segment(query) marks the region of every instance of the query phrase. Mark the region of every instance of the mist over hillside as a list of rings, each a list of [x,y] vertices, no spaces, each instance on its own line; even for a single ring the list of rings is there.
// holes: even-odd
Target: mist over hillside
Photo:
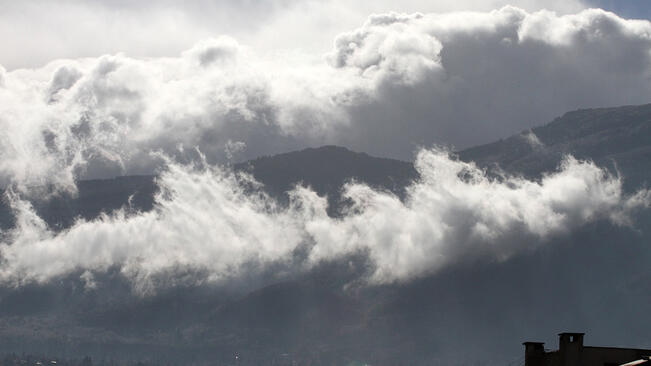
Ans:
[[[616,192],[619,173],[624,188],[593,208],[581,201],[601,196],[567,196],[580,212],[559,211],[571,220],[536,237],[528,221],[515,221],[517,226],[496,226],[497,241],[477,241],[457,233],[446,238],[457,246],[437,253],[447,258],[436,271],[394,272],[390,265],[381,273],[398,279],[368,283],[386,258],[364,246],[304,267],[311,247],[297,246],[265,266],[245,261],[240,265],[252,271],[243,271],[225,281],[210,281],[211,267],[168,269],[150,279],[155,290],[144,294],[134,290],[134,280],[117,261],[93,271],[82,262],[72,270],[50,275],[48,264],[20,269],[41,276],[33,281],[3,286],[0,290],[0,352],[24,351],[53,353],[69,357],[84,354],[108,358],[169,360],[173,362],[231,363],[237,354],[240,364],[258,364],[271,361],[325,364],[359,361],[374,364],[467,364],[480,360],[490,365],[518,361],[524,339],[548,340],[560,330],[586,331],[591,343],[643,347],[651,343],[651,320],[647,315],[651,294],[650,248],[651,216],[648,209],[631,211],[631,221],[617,221],[618,216],[599,216],[620,201],[644,188],[651,178],[651,105],[572,111],[548,124],[499,141],[454,153],[452,159],[432,153],[414,163],[374,157],[332,145],[265,157],[230,166],[231,170],[250,174],[261,186],[236,173],[232,181],[243,185],[241,195],[261,195],[262,204],[278,203],[282,207],[294,205],[296,184],[309,187],[319,196],[327,195],[327,218],[319,216],[308,224],[337,230],[360,210],[367,210],[343,186],[362,182],[362,197],[370,197],[371,207],[397,208],[396,215],[382,222],[389,229],[392,221],[401,224],[399,214],[418,214],[430,195],[451,194],[455,203],[474,193],[475,183],[496,195],[522,184],[525,192],[541,188],[540,195],[551,194],[544,187],[580,183],[578,192]],[[165,201],[166,190],[156,186],[164,177],[134,176],[78,182],[78,195],[54,195],[50,200],[32,199],[34,210],[57,235],[70,235],[93,222],[120,225],[147,212],[162,215],[186,208]],[[11,197],[6,195],[2,210],[3,235],[11,235],[15,222],[9,205]],[[423,180],[440,178],[461,192],[431,189]],[[566,154],[596,162],[604,171],[579,163],[562,163]],[[194,189],[195,175],[179,175],[177,188]],[[487,172],[488,179],[457,160],[474,162]],[[594,175],[593,181],[585,181],[562,164]],[[99,215],[121,209],[126,218],[104,219]],[[234,205],[214,208],[213,214],[251,203],[236,200]],[[375,223],[362,216],[356,232]],[[473,220],[457,224],[460,231],[471,231]],[[230,180],[230,175],[208,174],[205,179]],[[272,207],[269,216],[282,216],[285,209]],[[450,168],[452,175],[425,176]],[[265,226],[287,222],[264,220]],[[215,226],[228,222],[215,216]],[[527,182],[507,175],[525,176]],[[89,230],[106,230],[99,226],[91,226]],[[172,270],[174,282],[165,273]],[[486,218],[478,222],[493,225]]]
[[[475,163],[493,173],[520,174],[533,179],[540,179],[541,175],[556,170],[564,156],[571,155],[578,159],[589,159],[614,174],[621,174],[625,189],[629,192],[649,184],[648,164],[651,159],[651,104],[646,105],[579,110],[567,113],[549,123],[495,142],[452,153],[462,160]],[[332,215],[341,203],[341,188],[346,183],[358,181],[403,197],[407,186],[419,177],[411,162],[382,158],[376,158],[364,153],[353,152],[343,147],[325,146],[271,156],[267,156],[232,165],[233,170],[248,173],[263,185],[263,189],[281,202],[287,203],[289,191],[297,185],[309,186],[321,196],[327,196]],[[54,228],[63,228],[71,225],[75,217],[91,219],[125,206],[137,211],[151,210],[156,189],[155,176],[125,176],[112,179],[82,180],[78,182],[78,194],[59,193],[45,200],[33,200],[40,217]],[[1,227],[6,228],[12,224],[11,214],[5,202],[0,205]]]

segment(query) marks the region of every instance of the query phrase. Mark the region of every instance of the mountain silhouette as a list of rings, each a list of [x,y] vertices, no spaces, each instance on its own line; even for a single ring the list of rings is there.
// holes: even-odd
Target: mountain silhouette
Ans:
[[[499,170],[536,179],[546,172],[554,171],[566,155],[592,161],[616,174],[623,174],[626,190],[632,190],[648,182],[651,168],[651,104],[645,105],[577,110],[566,114],[543,126],[537,127],[495,142],[463,150],[456,153],[461,160],[474,162],[490,171]],[[232,165],[234,170],[250,173],[271,196],[284,203],[288,200],[287,192],[299,184],[311,187],[319,195],[328,197],[330,212],[333,216],[341,206],[341,188],[345,183],[356,181],[404,197],[406,187],[419,176],[411,162],[376,157],[335,146],[323,146],[271,156],[267,156]],[[83,180],[78,182],[78,195],[71,196],[64,193],[47,200],[33,200],[36,211],[54,230],[69,227],[77,217],[91,219],[124,206],[137,211],[150,210],[153,206],[153,195],[157,191],[154,176],[126,176],[111,179]],[[13,220],[5,198],[0,204],[0,228],[6,229],[12,226]]]

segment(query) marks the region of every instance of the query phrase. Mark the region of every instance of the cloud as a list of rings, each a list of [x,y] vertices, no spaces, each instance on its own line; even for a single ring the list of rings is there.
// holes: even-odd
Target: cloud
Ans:
[[[544,11],[531,13],[512,6],[493,11],[432,14],[385,13],[370,16],[360,28],[339,35],[325,59],[298,51],[267,54],[225,36],[206,39],[175,57],[136,58],[121,54],[89,58],[54,61],[41,68],[2,72],[0,151],[7,158],[0,162],[0,182],[24,187],[53,183],[73,191],[75,177],[104,177],[122,174],[151,173],[162,163],[150,155],[150,151],[162,151],[181,162],[196,160],[195,146],[205,153],[210,164],[227,161],[226,146],[230,141],[241,141],[246,147],[237,157],[243,159],[315,145],[338,144],[377,155],[411,159],[418,147],[442,144],[463,147],[496,139],[548,121],[567,110],[583,107],[643,103],[651,96],[650,83],[651,22],[621,19],[614,14],[595,9],[567,15]]]
[[[202,66],[207,67],[214,63],[235,61],[234,59],[239,52],[240,45],[238,44],[236,40],[228,37],[222,37],[218,39],[210,39],[199,42],[191,49],[183,53],[183,56],[194,59]]]
[[[152,57],[173,56],[190,47],[198,40],[225,34],[232,36],[259,49],[269,51],[302,49],[319,54],[329,49],[333,37],[340,32],[358,26],[369,14],[393,11],[406,12],[443,12],[472,9],[484,11],[511,4],[533,11],[545,8],[565,13],[578,11],[586,6],[577,0],[481,0],[443,0],[434,2],[425,0],[356,2],[336,0],[265,0],[244,2],[232,0],[200,0],[182,4],[177,1],[140,1],[136,2],[105,0],[82,1],[66,0],[55,3],[44,0],[25,1],[1,0],[0,5],[4,11],[0,15],[0,33],[5,35],[3,39],[4,48],[0,50],[0,63],[10,69],[39,66],[57,58],[75,58],[101,54],[123,52],[136,57]]]
[[[608,105],[635,104],[647,103],[649,99],[649,66],[651,22],[620,19],[615,14],[596,9],[561,16],[549,11],[529,13],[515,7],[506,7],[499,10],[481,13],[413,14],[387,14],[371,16],[362,27],[339,36],[330,57],[333,66],[355,72],[372,83],[375,99],[366,104],[358,104],[349,109],[353,123],[347,136],[350,144],[361,150],[383,155],[405,157],[419,145],[427,145],[433,142],[452,144],[460,148],[487,142],[544,123],[569,110]],[[376,141],[390,139],[393,144],[379,148]]]
[[[137,292],[148,293],[160,286],[173,286],[179,274],[194,273],[195,283],[233,281],[244,274],[254,276],[273,266],[291,271],[305,271],[320,263],[360,254],[367,255],[371,265],[363,281],[370,283],[389,283],[408,280],[428,274],[455,263],[474,260],[503,260],[591,222],[605,220],[617,225],[630,225],[633,212],[651,205],[651,193],[645,189],[630,197],[622,194],[622,181],[590,163],[567,158],[557,171],[536,182],[515,177],[489,178],[476,166],[450,158],[445,150],[421,150],[416,165],[421,178],[410,187],[405,202],[386,192],[376,191],[365,185],[352,183],[343,188],[344,194],[354,202],[348,213],[339,219],[327,216],[327,200],[305,187],[297,187],[292,193],[290,207],[282,207],[269,197],[253,189],[258,184],[247,177],[210,165],[178,165],[167,159],[168,166],[157,181],[162,188],[152,212],[130,213],[124,210],[90,221],[80,220],[69,229],[58,233],[50,230],[25,201],[14,195],[9,197],[18,218],[16,226],[0,246],[0,277],[5,284],[19,285],[32,282],[45,282],[74,273],[82,273],[82,280],[97,286],[92,273],[102,273],[116,268],[131,281]]]
[[[157,275],[176,274],[187,269],[208,270],[205,280],[232,278],[247,264],[267,263],[288,257],[300,237],[292,217],[278,210],[272,201],[261,195],[247,194],[245,186],[238,183],[235,176],[212,168],[198,170],[170,165],[170,169],[160,177],[160,184],[164,190],[157,198],[155,211],[130,215],[125,210],[116,212],[111,216],[104,216],[94,221],[80,221],[63,233],[52,232],[33,212],[28,203],[12,197],[12,205],[18,216],[16,228],[10,233],[11,241],[2,245],[3,279],[14,283],[44,282],[78,269],[84,269],[83,279],[88,278],[87,271],[104,271],[117,266],[126,277],[133,280],[138,291],[147,292]],[[168,276],[165,284],[169,285],[174,277]]]
[[[595,220],[608,220],[619,225],[631,225],[631,212],[650,203],[647,190],[629,198],[621,193],[621,182],[590,163],[568,159],[559,171],[536,183],[512,177],[492,181],[474,166],[449,159],[444,151],[420,151],[416,162],[422,179],[411,187],[406,202],[356,183],[345,187],[345,193],[355,204],[350,213],[338,220],[326,215],[326,200],[305,188],[295,189],[289,210],[263,195],[253,193],[233,174],[215,166],[237,156],[242,159],[311,145],[340,144],[379,155],[409,158],[418,146],[431,146],[435,143],[463,146],[523,130],[575,107],[643,102],[649,99],[651,22],[626,20],[597,9],[562,16],[549,11],[528,12],[511,6],[492,11],[433,14],[384,13],[370,16],[360,28],[339,35],[325,60],[298,51],[266,54],[228,37],[208,38],[174,57],[137,58],[119,54],[90,58],[57,60],[37,69],[0,70],[0,183],[11,188],[19,223],[2,245],[2,277],[9,283],[44,281],[78,271],[105,271],[116,266],[143,292],[160,281],[174,281],[170,273],[197,271],[203,281],[220,281],[239,276],[240,272],[274,265],[305,269],[323,261],[363,253],[373,265],[365,280],[378,283],[406,280],[478,256],[500,260],[523,250],[519,237],[536,244]],[[72,192],[77,178],[156,172],[162,169],[160,183],[170,195],[160,195],[155,211],[137,214],[124,211],[89,222],[81,221],[63,233],[52,232],[21,198],[48,184]]]
[[[560,233],[565,233],[591,221],[605,219],[617,224],[630,224],[630,209],[646,207],[651,203],[648,191],[642,191],[631,197],[622,196],[620,180],[609,175],[592,164],[567,158],[557,172],[548,175],[539,183],[513,177],[498,181],[487,178],[482,170],[473,165],[450,159],[444,151],[424,151],[420,153],[415,165],[422,179],[409,188],[406,202],[401,202],[398,198],[375,191],[363,185],[348,186],[345,194],[355,202],[354,213],[333,227],[307,224],[308,230],[318,243],[327,243],[313,248],[313,258],[330,258],[355,249],[367,250],[377,267],[371,276],[371,280],[380,283],[407,279],[434,271],[455,262],[483,257],[502,260],[517,252],[529,249],[523,242],[535,243]]]

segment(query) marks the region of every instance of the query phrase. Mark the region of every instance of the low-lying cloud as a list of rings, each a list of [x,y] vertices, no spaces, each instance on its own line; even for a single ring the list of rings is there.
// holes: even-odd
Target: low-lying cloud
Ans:
[[[0,278],[3,283],[17,285],[34,282],[45,282],[74,273],[82,273],[82,279],[96,286],[92,275],[117,268],[132,282],[136,291],[143,293],[154,291],[157,286],[171,286],[180,281],[178,274],[193,273],[192,280],[196,283],[228,281],[261,272],[273,265],[298,271],[305,271],[320,263],[362,254],[368,257],[370,265],[362,280],[367,283],[394,283],[429,274],[454,263],[475,260],[503,260],[591,222],[605,220],[617,225],[632,225],[631,214],[651,204],[651,193],[645,189],[632,196],[623,195],[621,180],[594,165],[567,157],[557,171],[536,182],[516,177],[489,178],[477,166],[450,158],[446,151],[434,149],[420,151],[416,164],[421,178],[410,187],[404,201],[391,194],[374,190],[363,184],[351,183],[342,188],[353,204],[341,218],[327,216],[327,200],[304,186],[292,191],[289,207],[283,207],[263,193],[253,193],[257,184],[250,178],[216,166],[202,165],[185,166],[170,162],[158,181],[162,189],[151,212],[129,213],[128,208],[90,221],[80,220],[66,231],[54,232],[36,215],[30,206],[16,195],[11,196],[12,206],[17,215],[17,224],[0,245]]]

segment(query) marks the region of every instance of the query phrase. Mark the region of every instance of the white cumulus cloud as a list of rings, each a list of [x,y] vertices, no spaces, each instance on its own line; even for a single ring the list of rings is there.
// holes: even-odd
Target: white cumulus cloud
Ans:
[[[0,163],[0,182],[28,186],[52,183],[74,189],[74,178],[153,172],[161,162],[151,158],[150,151],[163,151],[183,162],[198,158],[192,149],[199,146],[211,163],[226,161],[225,144],[238,140],[248,147],[237,157],[244,159],[315,145],[338,144],[377,155],[411,159],[417,147],[444,144],[460,148],[516,133],[547,121],[564,112],[581,107],[644,103],[651,97],[651,22],[623,19],[614,14],[596,9],[561,15],[548,11],[528,12],[513,6],[492,11],[413,14],[389,13],[372,15],[360,28],[338,35],[333,50],[322,57],[298,51],[261,52],[226,36],[205,39],[177,56],[140,58],[120,54],[54,61],[41,68],[0,71],[0,152],[5,158]]]

